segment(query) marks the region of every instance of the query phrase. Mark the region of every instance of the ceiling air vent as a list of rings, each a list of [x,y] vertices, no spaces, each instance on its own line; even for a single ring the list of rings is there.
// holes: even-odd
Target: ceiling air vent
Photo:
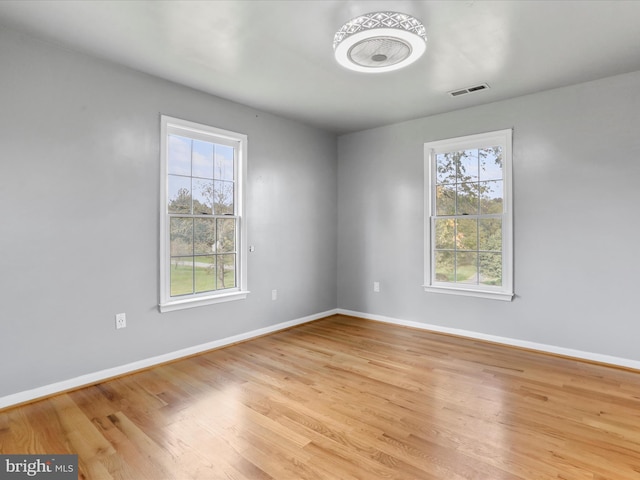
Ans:
[[[450,96],[455,97],[464,95],[480,91],[485,90],[490,88],[488,84],[485,83],[469,87],[448,92]]]

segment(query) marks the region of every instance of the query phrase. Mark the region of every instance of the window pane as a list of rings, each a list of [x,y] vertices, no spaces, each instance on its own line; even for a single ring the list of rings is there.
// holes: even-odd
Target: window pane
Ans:
[[[455,185],[446,185],[442,186],[436,186],[436,215],[440,216],[451,215],[455,215]]]
[[[454,153],[444,153],[436,155],[436,184],[451,184],[456,182],[456,161],[454,157]]]
[[[235,266],[236,254],[219,255],[217,264],[218,270],[218,274],[217,278],[218,282],[217,287],[219,289],[232,288],[236,286],[235,273]]]
[[[217,215],[230,214],[234,214],[234,183],[227,181],[220,181],[216,180],[214,183],[213,202],[214,212]]]
[[[462,183],[457,185],[457,193],[456,197],[457,209],[457,215],[474,215],[478,214],[478,183]]]
[[[477,284],[477,264],[478,254],[469,252],[458,252],[456,255],[456,282],[460,283]]]
[[[479,250],[486,251],[501,252],[502,248],[502,219],[479,219]]]
[[[217,242],[215,247],[216,253],[220,253],[235,252],[235,228],[236,220],[233,218],[229,219],[217,219]]]
[[[458,250],[477,250],[478,243],[477,238],[478,232],[476,219],[458,219],[456,222],[456,242]]]
[[[478,150],[467,150],[459,152],[459,160],[457,163],[457,183],[468,182],[476,182],[478,179]]]
[[[193,294],[193,257],[175,257],[171,258],[170,275],[170,295],[173,296],[188,294]]]
[[[215,178],[221,180],[227,180],[231,181],[234,180],[234,148],[228,146],[216,144],[215,149]]]
[[[454,252],[449,252],[435,251],[435,280],[439,282],[451,282],[455,281]]]
[[[182,213],[191,214],[191,179],[188,177],[182,177],[173,175],[169,175],[168,182],[168,204],[167,208],[169,213]]]
[[[503,213],[503,183],[502,179],[497,181],[480,182],[480,190],[481,196],[480,200],[481,210],[481,214],[499,214]]]
[[[214,145],[213,143],[197,140],[193,140],[192,163],[192,176],[212,179],[214,170],[213,167],[214,162],[213,159]]]
[[[193,255],[193,220],[190,218],[170,218],[170,256]]]
[[[216,240],[215,233],[215,219],[211,218],[201,219],[201,218],[194,219],[194,252],[196,255],[201,254],[211,254],[215,253],[213,245],[214,246]]]
[[[208,291],[212,291],[216,289],[216,280],[215,273],[216,271],[215,256],[211,255],[199,256],[195,257],[195,291],[196,293]]]
[[[480,168],[479,177],[481,181],[488,180],[494,180],[503,179],[502,162],[502,147],[498,146],[481,149],[479,151]]]
[[[502,257],[500,253],[479,253],[479,260],[480,270],[479,279],[479,283],[485,285],[493,285],[502,286]]]
[[[191,176],[191,139],[175,135],[168,135],[168,173],[173,174]]]
[[[212,180],[197,179],[193,179],[193,214],[212,214],[212,203],[213,191],[214,189]]]
[[[454,249],[455,223],[455,219],[435,219],[435,249]]]

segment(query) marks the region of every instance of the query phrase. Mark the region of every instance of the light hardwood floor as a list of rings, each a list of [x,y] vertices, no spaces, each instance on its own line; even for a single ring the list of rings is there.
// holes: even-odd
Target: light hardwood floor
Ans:
[[[78,453],[81,479],[250,479],[368,479],[489,479],[640,480],[640,373],[626,371],[465,339],[337,315],[319,321],[16,408],[0,412],[0,453]]]

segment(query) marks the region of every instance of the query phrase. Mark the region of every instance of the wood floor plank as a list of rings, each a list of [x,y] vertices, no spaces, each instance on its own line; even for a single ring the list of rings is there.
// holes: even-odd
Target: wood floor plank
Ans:
[[[81,479],[272,480],[360,480],[381,479],[406,480],[640,480],[640,372],[627,371],[480,341],[395,326],[337,314],[308,324],[129,375],[27,405],[0,412],[0,453],[78,453]]]

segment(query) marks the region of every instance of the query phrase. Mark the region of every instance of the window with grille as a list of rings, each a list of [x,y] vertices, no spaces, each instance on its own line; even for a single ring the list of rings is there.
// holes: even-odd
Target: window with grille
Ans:
[[[512,235],[512,184],[511,180],[512,156],[512,129],[433,142],[425,143],[425,188],[426,194],[425,239],[425,290],[433,292],[450,293],[509,300],[513,298]]]
[[[244,229],[242,183],[244,176],[247,139],[245,135],[170,117],[161,116],[162,136],[161,155],[162,159],[161,232],[161,295],[160,310],[164,311],[237,299],[246,297],[244,258]]]

